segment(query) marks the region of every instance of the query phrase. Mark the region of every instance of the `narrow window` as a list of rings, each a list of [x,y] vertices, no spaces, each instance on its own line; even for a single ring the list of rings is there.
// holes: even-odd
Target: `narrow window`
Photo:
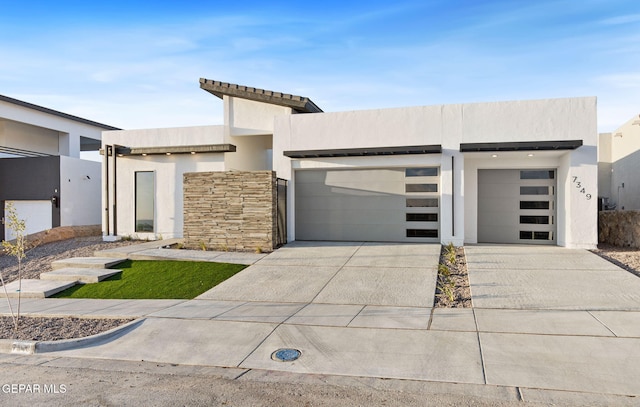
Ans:
[[[406,236],[409,237],[416,237],[437,238],[438,236],[438,230],[432,229],[407,229],[406,232]]]
[[[521,186],[520,189],[520,195],[549,195],[549,187],[547,186]]]
[[[431,176],[437,176],[438,174],[438,168],[436,167],[429,167],[425,168],[407,168],[405,171],[405,176],[408,177]]]
[[[555,170],[521,170],[520,173],[520,179],[555,179]]]
[[[531,231],[520,231],[520,239],[530,240],[533,239],[533,232]]]
[[[550,207],[550,202],[548,201],[520,201],[520,209],[549,209]]]
[[[407,213],[406,216],[406,221],[411,222],[437,222],[438,220],[438,214],[434,213]]]
[[[549,224],[549,216],[520,216],[520,224]]]
[[[550,240],[551,236],[551,233],[547,231],[520,231],[520,239],[527,240]]]
[[[406,199],[406,207],[438,207],[438,199],[436,198],[410,198]]]
[[[154,172],[147,171],[143,172],[135,172],[135,232],[154,232],[154,182],[155,176]]]
[[[535,241],[536,240],[550,240],[550,232],[549,232],[535,231],[537,232],[533,232]]]
[[[405,190],[407,193],[412,192],[437,192],[438,188],[437,184],[406,184],[405,186]]]

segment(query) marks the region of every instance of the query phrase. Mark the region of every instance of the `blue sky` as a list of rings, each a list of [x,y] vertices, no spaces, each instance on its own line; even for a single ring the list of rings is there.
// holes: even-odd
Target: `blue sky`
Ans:
[[[245,1],[241,2],[219,1],[19,1],[0,0],[0,94],[2,94],[122,128],[170,127],[222,123],[222,102],[199,88],[200,77],[307,96],[326,111],[334,111],[436,104],[583,96],[598,96],[599,131],[611,131],[640,112],[640,7],[637,1],[618,0],[406,1],[327,1],[321,2]]]

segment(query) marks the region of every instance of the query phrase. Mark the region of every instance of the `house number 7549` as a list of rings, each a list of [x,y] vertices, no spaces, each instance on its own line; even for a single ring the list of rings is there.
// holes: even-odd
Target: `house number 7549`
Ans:
[[[589,200],[593,197],[590,193],[587,193],[585,188],[580,180],[578,176],[572,176],[572,181],[574,185],[579,191],[580,193],[584,194],[586,199]]]

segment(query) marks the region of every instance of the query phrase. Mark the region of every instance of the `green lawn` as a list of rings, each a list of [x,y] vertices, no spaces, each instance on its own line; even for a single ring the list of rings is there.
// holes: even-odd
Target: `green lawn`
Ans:
[[[170,261],[133,261],[129,260],[112,267],[116,269],[121,269],[122,273],[94,284],[76,285],[53,296],[59,298],[127,299],[191,299],[201,294],[237,273],[248,266],[235,264],[202,262]]]

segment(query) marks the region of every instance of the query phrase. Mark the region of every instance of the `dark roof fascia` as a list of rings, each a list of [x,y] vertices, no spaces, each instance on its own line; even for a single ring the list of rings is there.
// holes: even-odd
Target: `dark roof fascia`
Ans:
[[[214,153],[236,152],[236,146],[232,144],[213,144],[209,145],[172,146],[144,147],[134,147],[116,146],[116,154],[125,156],[136,155],[155,155],[178,154]],[[100,150],[100,153],[104,155],[104,150]]]
[[[200,78],[200,88],[222,99],[224,95],[230,96],[266,103],[289,107],[300,113],[322,113],[323,111],[313,102],[309,98],[305,97],[288,94],[234,84]]]
[[[107,130],[122,130],[118,128],[79,117],[68,114],[44,107],[33,104],[9,97],[0,94],[0,101],[11,103],[16,105],[45,113],[60,117],[66,119],[101,128]]]
[[[5,146],[0,146],[0,153],[4,153],[13,155],[21,157],[48,157],[54,155],[49,154],[14,148]]]
[[[583,145],[583,140],[562,140],[558,141],[546,141],[524,142],[505,142],[483,143],[460,143],[460,152],[486,152],[509,151],[537,151],[564,150],[573,150]]]
[[[424,145],[422,146],[405,146],[383,147],[361,148],[338,149],[322,150],[306,150],[284,151],[283,154],[288,157],[296,159],[305,158],[338,157],[372,156],[389,155],[429,154],[440,154],[442,151],[442,145]]]

